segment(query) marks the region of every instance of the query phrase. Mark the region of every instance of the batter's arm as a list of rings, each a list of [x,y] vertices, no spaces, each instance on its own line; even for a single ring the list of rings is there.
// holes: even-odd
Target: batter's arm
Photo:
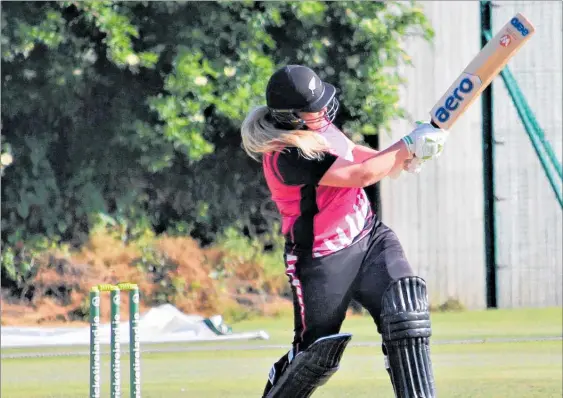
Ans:
[[[354,157],[354,159],[358,159],[359,161],[363,161],[375,156],[375,155],[380,152],[376,150],[367,146],[355,144],[353,148],[352,153]]]
[[[373,157],[380,152],[368,146],[357,144],[350,140],[346,134],[342,133],[345,138],[347,142],[349,147],[352,148],[352,153],[354,160],[359,162],[363,162]],[[401,164],[394,167],[391,173],[396,173],[405,168],[407,164]]]
[[[375,156],[379,151],[367,146],[354,143],[353,141],[349,139],[347,135],[342,132],[342,134],[345,139],[347,143],[349,148],[351,148],[353,157],[357,161],[362,162]]]

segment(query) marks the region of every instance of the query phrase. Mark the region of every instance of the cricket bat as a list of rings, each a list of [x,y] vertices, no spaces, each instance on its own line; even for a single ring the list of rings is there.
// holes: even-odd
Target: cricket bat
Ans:
[[[448,89],[430,111],[431,124],[438,128],[449,130],[460,117],[491,83],[509,61],[535,33],[535,28],[523,14],[518,13],[500,29],[500,30],[481,50],[465,68],[461,74]],[[393,174],[392,178],[398,177],[402,170]]]

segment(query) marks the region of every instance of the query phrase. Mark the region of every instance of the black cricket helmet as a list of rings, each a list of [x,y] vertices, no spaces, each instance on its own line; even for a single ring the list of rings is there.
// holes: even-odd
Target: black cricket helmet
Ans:
[[[277,127],[290,130],[306,128],[305,121],[299,116],[299,112],[319,112],[326,108],[325,114],[319,117],[318,121],[325,120],[330,124],[335,118],[339,107],[339,103],[336,97],[336,88],[332,85],[322,81],[312,69],[299,65],[288,65],[279,69],[271,76],[266,89],[266,99],[270,116]]]

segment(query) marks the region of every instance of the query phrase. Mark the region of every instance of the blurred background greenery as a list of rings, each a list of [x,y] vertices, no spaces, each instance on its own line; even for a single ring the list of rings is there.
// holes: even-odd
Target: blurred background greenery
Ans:
[[[66,1],[62,2],[2,2],[2,285],[5,296],[33,301],[38,293],[38,274],[63,260],[76,265],[73,253],[95,250],[92,234],[108,234],[114,241],[105,241],[99,253],[107,252],[112,242],[144,248],[127,260],[128,265],[158,274],[158,268],[167,269],[147,247],[154,247],[156,238],[179,237],[193,239],[201,249],[219,247],[239,264],[249,259],[260,262],[261,275],[284,275],[279,255],[283,242],[278,233],[278,216],[268,194],[259,164],[248,158],[241,148],[239,126],[248,110],[264,102],[263,92],[269,76],[277,67],[289,63],[304,63],[317,71],[321,78],[339,87],[342,106],[336,123],[356,140],[377,147],[377,134],[385,133],[391,119],[405,116],[397,104],[399,87],[403,81],[399,66],[409,64],[409,57],[401,47],[401,39],[410,34],[432,39],[432,28],[415,2],[252,2],[154,2]],[[216,257],[207,274],[218,279],[228,267]],[[43,294],[66,297],[60,287],[43,290]],[[111,274],[101,271],[89,280],[111,278]],[[168,287],[186,290],[185,284],[169,281]],[[201,283],[193,280],[187,287],[197,290]],[[110,269],[120,261],[107,261],[104,265]],[[69,271],[59,271],[62,280]]]

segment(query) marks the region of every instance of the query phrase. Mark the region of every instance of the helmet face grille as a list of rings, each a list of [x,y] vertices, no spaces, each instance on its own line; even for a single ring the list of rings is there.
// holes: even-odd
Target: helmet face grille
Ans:
[[[301,111],[297,109],[280,110],[270,109],[271,116],[279,127],[285,129],[301,129],[305,127],[306,123],[297,113]],[[308,121],[314,123],[322,121],[326,121],[328,126],[334,121],[340,105],[338,100],[335,95],[327,105],[325,113],[321,116],[315,119]]]

